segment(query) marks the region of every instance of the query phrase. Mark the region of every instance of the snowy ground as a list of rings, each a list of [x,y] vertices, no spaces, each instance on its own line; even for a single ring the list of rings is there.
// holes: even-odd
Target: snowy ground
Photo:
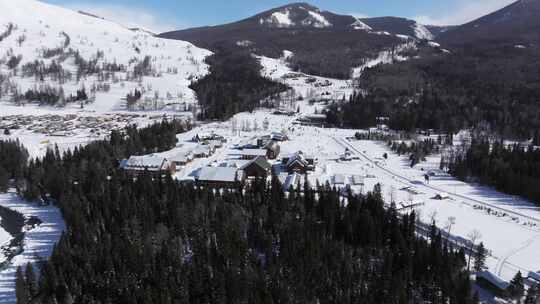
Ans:
[[[6,194],[0,194],[0,205],[22,213],[26,217],[34,216],[42,220],[42,224],[36,228],[26,231],[24,242],[24,249],[23,253],[13,258],[9,266],[5,269],[0,270],[0,303],[15,303],[15,275],[17,267],[26,265],[29,262],[33,263],[37,262],[41,259],[48,259],[51,254],[55,244],[59,239],[62,233],[65,229],[65,225],[60,212],[57,208],[52,206],[40,207],[32,203],[27,202],[18,197],[13,191]]]
[[[293,71],[288,67],[286,60],[293,54],[288,51],[284,51],[283,57],[277,59],[261,56],[256,56],[263,67],[262,74],[264,76],[286,84],[294,89],[296,97],[302,97],[307,100],[312,99],[329,99],[340,100],[345,97],[346,99],[353,93],[354,89],[353,84],[351,80],[342,80],[315,76]]]
[[[390,152],[384,144],[368,141],[354,141],[347,144],[374,166],[373,171],[382,181],[388,199],[392,188],[396,190],[396,201],[408,202],[411,196],[407,192],[398,190],[404,187],[414,187],[420,194],[412,196],[415,201],[421,201],[426,204],[415,208],[424,222],[430,222],[434,219],[441,228],[448,230],[454,235],[468,239],[473,231],[480,232],[480,237],[477,242],[483,242],[491,252],[491,256],[488,260],[489,270],[507,280],[511,279],[519,269],[524,275],[531,271],[540,271],[540,208],[529,202],[512,196],[506,195],[486,187],[464,183],[448,175],[439,173],[426,184],[423,180],[424,174],[429,170],[438,171],[440,158],[436,156],[429,157],[427,162],[410,169],[409,163],[406,159]],[[443,201],[432,199],[435,195],[442,192],[449,193],[449,199]],[[381,161],[381,156],[385,153],[389,153],[388,161]],[[376,159],[380,159],[379,166],[375,164]],[[450,227],[450,222],[454,222]]]

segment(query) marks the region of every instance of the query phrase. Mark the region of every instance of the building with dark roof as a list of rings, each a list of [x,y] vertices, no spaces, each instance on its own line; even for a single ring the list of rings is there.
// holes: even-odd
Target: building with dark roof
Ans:
[[[246,164],[240,168],[244,172],[244,176],[248,178],[265,178],[271,173],[272,165],[267,161],[266,157],[259,156]]]

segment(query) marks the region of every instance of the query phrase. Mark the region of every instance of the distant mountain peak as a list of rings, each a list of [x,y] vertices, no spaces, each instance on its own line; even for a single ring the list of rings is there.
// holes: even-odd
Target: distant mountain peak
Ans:
[[[259,20],[258,21],[260,25],[275,28],[326,28],[334,26],[322,13],[320,9],[307,3],[299,2],[301,3],[295,3],[273,9],[261,14],[258,16]]]

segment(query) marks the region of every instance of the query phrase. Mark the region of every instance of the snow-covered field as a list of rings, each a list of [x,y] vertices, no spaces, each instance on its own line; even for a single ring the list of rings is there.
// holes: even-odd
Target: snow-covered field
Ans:
[[[525,200],[501,193],[487,187],[464,183],[446,174],[440,173],[438,169],[441,156],[428,157],[427,163],[422,163],[413,168],[409,167],[409,161],[403,156],[392,153],[384,144],[371,141],[353,141],[347,144],[354,147],[357,152],[374,165],[372,170],[382,179],[387,199],[393,186],[397,191],[395,193],[397,202],[407,202],[410,198],[408,192],[398,190],[407,187],[412,187],[421,194],[413,195],[414,201],[422,201],[425,205],[414,207],[424,222],[436,221],[438,226],[446,230],[450,229],[451,234],[467,239],[475,231],[479,232],[480,236],[476,242],[483,242],[491,252],[491,256],[488,260],[489,270],[507,280],[511,279],[519,269],[526,275],[529,271],[540,271],[540,208]],[[429,184],[424,181],[424,174],[431,170],[437,172],[435,176],[430,178]],[[443,200],[432,199],[439,193],[449,193],[449,199]],[[388,160],[380,161],[380,165],[375,165],[376,158],[380,159],[385,152],[389,154]]]
[[[41,259],[48,259],[56,243],[65,229],[65,225],[60,212],[57,208],[52,206],[40,207],[35,204],[27,202],[18,197],[13,191],[5,194],[0,194],[0,205],[22,213],[26,217],[38,217],[43,223],[34,229],[26,230],[23,248],[23,253],[14,257],[8,267],[0,270],[0,303],[15,303],[15,277],[17,266],[24,266],[29,262],[33,263],[37,262]]]

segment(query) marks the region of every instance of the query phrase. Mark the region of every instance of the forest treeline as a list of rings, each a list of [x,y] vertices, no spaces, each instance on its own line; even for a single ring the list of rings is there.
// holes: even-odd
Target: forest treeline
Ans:
[[[246,50],[231,46],[224,46],[216,48],[214,54],[206,58],[206,62],[210,67],[210,73],[201,79],[191,84],[190,88],[196,92],[201,109],[199,115],[199,119],[203,120],[212,119],[218,119],[222,120],[227,119],[240,112],[248,111],[252,111],[259,106],[261,101],[269,96],[276,95],[288,89],[286,85],[271,80],[260,75],[262,67],[256,58],[251,53]]]
[[[348,195],[346,206],[338,191],[327,186],[311,188],[306,184],[301,191],[285,195],[276,176],[270,182],[256,181],[244,191],[214,191],[176,182],[169,176],[154,176],[144,174],[134,179],[118,169],[118,161],[126,155],[166,149],[142,134],[160,132],[160,127],[153,127],[127,132],[113,132],[108,140],[98,141],[64,154],[50,149],[43,160],[30,161],[21,178],[60,208],[67,226],[50,259],[41,265],[38,278],[32,271],[19,270],[17,277],[18,303],[139,303],[415,303],[428,301],[432,303],[477,303],[477,298],[471,296],[470,284],[463,250],[452,249],[433,224],[427,239],[415,236],[416,215],[399,215],[394,208],[385,209],[379,186],[365,196]]]
[[[452,174],[464,181],[476,181],[493,187],[500,191],[514,195],[520,195],[533,201],[540,205],[540,149],[536,149],[532,146],[527,147],[517,144],[506,146],[501,141],[491,142],[489,140],[475,139],[467,149],[461,153],[455,153],[442,158],[441,166],[449,169]]]

